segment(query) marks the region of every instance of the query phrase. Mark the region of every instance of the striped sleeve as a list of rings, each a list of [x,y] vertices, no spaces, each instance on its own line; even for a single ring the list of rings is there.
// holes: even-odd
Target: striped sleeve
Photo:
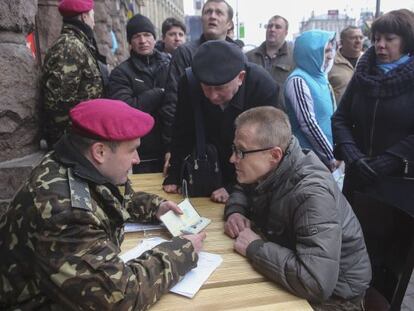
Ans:
[[[309,141],[313,148],[313,150],[324,163],[330,168],[333,161],[335,161],[333,153],[333,147],[319,126],[315,116],[313,100],[309,89],[305,81],[302,78],[294,77],[288,80],[286,86],[286,95],[299,125],[300,129],[304,135]]]

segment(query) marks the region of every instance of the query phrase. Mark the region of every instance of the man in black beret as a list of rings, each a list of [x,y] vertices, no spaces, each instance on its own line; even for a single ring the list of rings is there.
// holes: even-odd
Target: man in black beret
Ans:
[[[183,74],[178,85],[178,98],[176,116],[171,147],[171,159],[167,177],[164,181],[163,189],[167,192],[173,193],[178,192],[181,181],[180,173],[183,160],[191,152],[195,145],[194,101],[198,99],[201,107],[205,129],[206,142],[215,146],[218,152],[219,162],[222,173],[223,181],[222,186],[211,193],[211,200],[224,203],[227,199],[235,181],[235,173],[233,165],[228,162],[231,152],[231,146],[234,136],[234,120],[241,113],[250,108],[258,106],[272,106],[280,108],[278,100],[279,88],[268,73],[260,67],[252,63],[247,62],[245,56],[237,45],[223,40],[210,40],[201,45],[194,56],[191,68],[196,81],[197,89],[191,88],[187,76]]]
[[[155,125],[153,129],[142,141],[140,152],[142,160],[141,165],[134,165],[133,170],[134,173],[140,173],[161,172],[164,165],[165,148],[166,143],[162,139],[162,130],[159,109],[163,100],[169,62],[169,56],[155,49],[156,37],[154,24],[145,15],[137,14],[127,22],[127,39],[131,46],[131,54],[129,58],[114,69],[111,73],[109,81],[109,94],[111,98],[121,100],[133,107],[148,113],[154,117],[155,121]]]

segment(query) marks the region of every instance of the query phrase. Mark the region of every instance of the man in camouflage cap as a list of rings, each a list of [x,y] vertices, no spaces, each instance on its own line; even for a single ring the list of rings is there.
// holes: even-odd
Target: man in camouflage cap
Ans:
[[[60,0],[58,8],[63,18],[63,24],[62,31],[56,42],[48,50],[45,57],[42,76],[42,87],[43,133],[50,150],[69,126],[69,110],[83,100],[104,97],[104,85],[108,75],[105,57],[99,54],[93,32],[94,24],[94,0]]]
[[[117,100],[96,99],[81,103],[71,110],[72,130],[61,138],[53,149],[33,171],[28,180],[17,194],[7,211],[0,219],[0,309],[39,310],[144,310],[154,303],[190,270],[195,267],[205,234],[185,235],[160,244],[137,258],[124,262],[119,256],[124,234],[123,227],[125,220],[154,221],[167,211],[181,212],[176,204],[151,194],[133,191],[127,176],[132,165],[140,162],[137,150],[141,138],[153,128],[154,120],[151,116]],[[125,185],[125,192],[121,194],[117,185]]]

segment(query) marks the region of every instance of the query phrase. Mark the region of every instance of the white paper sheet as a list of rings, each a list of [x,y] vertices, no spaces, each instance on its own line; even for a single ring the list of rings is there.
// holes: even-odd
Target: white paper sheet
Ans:
[[[192,299],[194,296],[212,273],[222,262],[222,256],[206,252],[200,252],[197,267],[187,273],[183,279],[172,288],[169,291],[185,296]],[[161,243],[167,241],[159,237],[153,237],[155,238],[144,239],[139,245],[120,256],[123,261],[125,262],[138,257],[143,253]]]

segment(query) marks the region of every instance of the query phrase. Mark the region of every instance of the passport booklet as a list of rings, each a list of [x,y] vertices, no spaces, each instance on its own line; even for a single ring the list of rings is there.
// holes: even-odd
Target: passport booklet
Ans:
[[[181,215],[177,214],[172,211],[170,211],[159,217],[173,236],[178,236],[184,234],[195,234],[203,230],[211,221],[209,218],[201,217],[192,205],[188,198],[185,198],[182,202],[178,204],[178,205],[183,212]]]

